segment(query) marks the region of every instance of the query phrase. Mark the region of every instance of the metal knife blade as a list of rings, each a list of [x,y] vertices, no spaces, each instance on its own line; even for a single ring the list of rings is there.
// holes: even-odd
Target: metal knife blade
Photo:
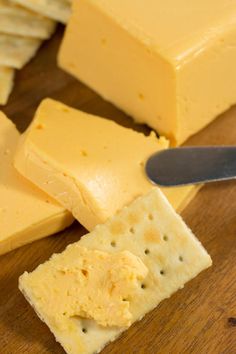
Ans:
[[[215,181],[228,180],[236,178],[236,146],[203,146],[201,147],[185,147],[163,150],[152,155],[148,160],[145,167],[146,173],[148,177],[152,182],[161,186],[176,186],[192,184],[206,183]]]

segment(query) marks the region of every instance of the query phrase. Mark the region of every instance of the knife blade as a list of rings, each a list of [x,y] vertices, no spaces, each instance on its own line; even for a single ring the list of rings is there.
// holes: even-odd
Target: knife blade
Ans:
[[[145,170],[148,177],[155,184],[166,187],[193,184],[206,183],[216,181],[228,180],[236,178],[236,146],[202,146],[200,147],[189,147],[173,148],[161,151],[156,153],[149,158],[145,166]]]

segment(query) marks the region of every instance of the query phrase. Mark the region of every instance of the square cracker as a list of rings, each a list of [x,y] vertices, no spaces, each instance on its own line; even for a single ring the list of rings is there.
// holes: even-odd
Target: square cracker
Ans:
[[[0,33],[10,34],[28,37],[36,38],[45,39],[49,38],[55,29],[56,25],[55,21],[49,19],[15,4],[10,0],[0,0]]]
[[[4,34],[0,34],[0,66],[11,67],[17,69],[21,69],[36,53],[38,49],[41,44],[41,40],[33,38],[29,38]]]
[[[27,8],[43,15],[47,17],[65,24],[68,22],[70,16],[71,10],[71,0],[13,0],[14,2],[23,6]]]
[[[6,67],[0,67],[0,105],[4,105],[7,103],[8,99],[13,87],[14,79],[14,69]]]
[[[139,198],[123,209],[115,216],[102,225],[98,225],[91,233],[86,235],[78,242],[69,246],[59,257],[65,259],[64,254],[77,245],[88,248],[112,253],[127,250],[140,258],[148,269],[148,275],[138,289],[134,296],[129,300],[130,310],[132,314],[132,323],[140,319],[148,312],[155,308],[163,299],[167,298],[200,272],[211,265],[211,258],[180,217],[174,210],[159,189],[155,188],[147,195]],[[106,327],[99,326],[93,319],[84,319],[79,317],[65,318],[65,325],[63,329],[54,325],[55,316],[49,316],[47,310],[42,304],[42,298],[47,299],[47,291],[40,292],[37,287],[37,276],[40,276],[41,289],[50,288],[53,292],[53,285],[42,287],[43,278],[50,270],[50,261],[40,266],[31,274],[26,272],[20,277],[19,288],[36,311],[41,319],[46,323],[55,336],[57,341],[61,343],[67,353],[72,354],[90,354],[101,351],[104,346],[118,337],[126,328]],[[30,285],[33,277],[35,286]]]

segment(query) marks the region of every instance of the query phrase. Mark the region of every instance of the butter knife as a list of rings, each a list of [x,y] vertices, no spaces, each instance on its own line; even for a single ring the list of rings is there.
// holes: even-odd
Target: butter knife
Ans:
[[[149,179],[154,183],[158,185],[167,187],[172,186],[179,186],[183,185],[205,183],[217,181],[236,179],[236,146],[202,146],[200,147],[186,147],[167,149],[156,153],[149,158],[145,166],[146,173]]]

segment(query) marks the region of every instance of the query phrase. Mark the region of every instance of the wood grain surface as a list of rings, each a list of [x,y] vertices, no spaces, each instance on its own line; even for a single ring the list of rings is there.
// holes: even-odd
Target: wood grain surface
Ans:
[[[204,272],[169,299],[164,301],[140,322],[134,325],[114,343],[109,344],[102,353],[107,354],[227,354],[236,354],[236,320],[231,319],[236,317],[236,181],[206,185],[182,214],[185,220],[212,256],[214,264],[212,268]],[[77,222],[64,232],[23,247],[0,258],[0,354],[64,354],[63,349],[55,341],[53,336],[25,300],[17,288],[18,278],[25,270],[32,271],[35,267],[49,258],[52,253],[62,251],[68,244],[77,240],[86,232]],[[147,132],[147,127],[135,125],[130,118],[110,104],[104,101],[91,90],[56,67],[56,55],[64,29],[61,27],[50,42],[45,43],[34,60],[17,74],[15,89],[7,106],[2,109],[16,124],[22,132],[27,127],[39,102],[45,97],[49,96],[77,108],[115,120],[123,125]],[[207,128],[189,140],[187,145],[236,144],[236,108],[234,107],[219,118]]]

